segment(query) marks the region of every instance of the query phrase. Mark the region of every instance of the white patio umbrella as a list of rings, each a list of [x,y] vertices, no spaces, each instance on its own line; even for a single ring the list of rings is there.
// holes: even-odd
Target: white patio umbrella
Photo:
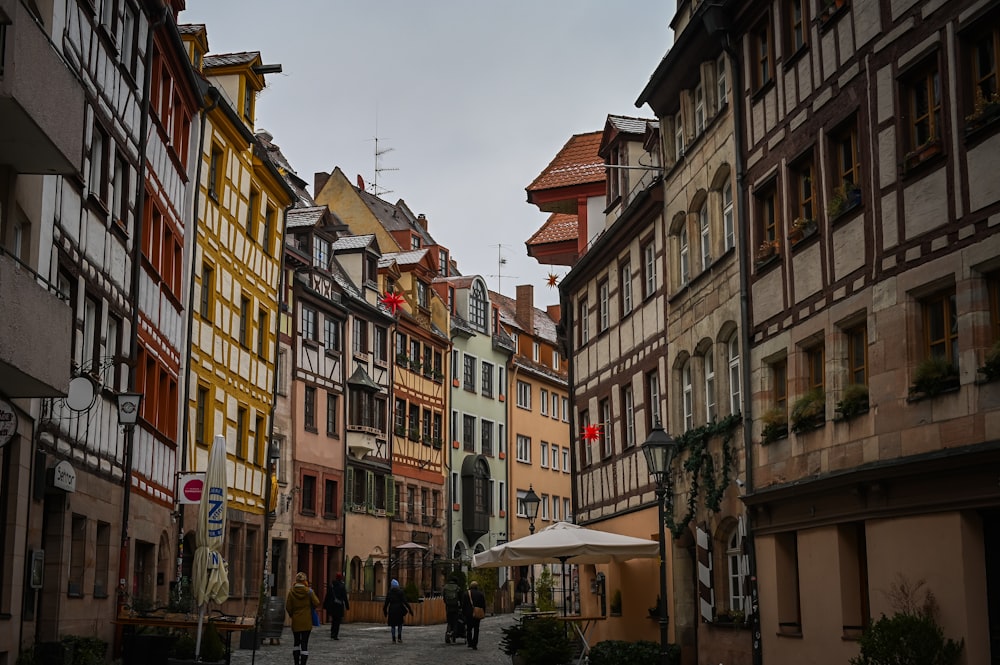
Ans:
[[[583,564],[616,562],[637,558],[655,558],[659,556],[659,545],[656,541],[590,529],[567,522],[557,522],[534,534],[499,545],[473,556],[472,567],[502,567],[518,565],[557,563]]]
[[[202,627],[208,602],[222,603],[229,598],[229,586],[227,565],[221,555],[226,525],[227,495],[226,456],[226,439],[217,434],[210,449],[195,534],[196,542],[192,573],[192,586],[195,600],[199,607],[198,631],[196,641],[196,658],[200,657]]]

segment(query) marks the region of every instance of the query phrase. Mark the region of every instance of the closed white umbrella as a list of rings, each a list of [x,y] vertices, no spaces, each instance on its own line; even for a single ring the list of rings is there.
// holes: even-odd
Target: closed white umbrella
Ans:
[[[199,607],[199,617],[196,644],[196,658],[200,656],[203,620],[208,602],[222,603],[229,598],[229,585],[227,565],[221,555],[226,525],[227,493],[226,460],[226,439],[222,436],[216,435],[210,450],[205,476],[205,481],[199,507],[199,514],[195,536],[196,542],[192,573],[192,584],[195,600]]]
[[[590,529],[566,522],[558,522],[534,534],[499,545],[473,556],[472,567],[502,567],[520,565],[553,563],[587,564],[629,560],[635,558],[655,558],[659,556],[659,543],[656,541]]]

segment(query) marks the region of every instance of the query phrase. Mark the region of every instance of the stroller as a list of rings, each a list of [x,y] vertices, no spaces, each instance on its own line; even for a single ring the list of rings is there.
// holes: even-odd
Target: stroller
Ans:
[[[466,628],[463,612],[459,609],[453,613],[446,626],[445,642],[453,644],[459,639],[465,641],[467,637]]]

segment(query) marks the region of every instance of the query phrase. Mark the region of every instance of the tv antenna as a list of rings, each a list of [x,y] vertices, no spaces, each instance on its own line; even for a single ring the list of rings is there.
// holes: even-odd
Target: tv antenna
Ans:
[[[388,168],[382,166],[382,156],[394,150],[394,148],[379,148],[378,125],[378,115],[376,109],[376,124],[375,135],[372,139],[375,145],[374,154],[374,160],[375,164],[373,181],[369,187],[369,192],[379,197],[385,194],[393,193],[391,190],[380,189],[378,184],[380,174],[385,171],[398,171],[398,168]]]
[[[502,278],[515,279],[519,276],[509,275],[503,275],[502,272],[503,268],[507,263],[507,259],[502,254],[503,244],[497,244],[498,252],[498,274],[485,275],[488,277],[496,277],[498,281],[497,284],[497,292],[502,294],[501,287],[501,282]]]

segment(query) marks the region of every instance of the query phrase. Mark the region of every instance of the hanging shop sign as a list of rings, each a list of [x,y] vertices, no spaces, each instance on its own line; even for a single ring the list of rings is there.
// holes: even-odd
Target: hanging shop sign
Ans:
[[[18,426],[18,419],[13,405],[8,401],[0,399],[0,447],[6,446],[16,433]]]

